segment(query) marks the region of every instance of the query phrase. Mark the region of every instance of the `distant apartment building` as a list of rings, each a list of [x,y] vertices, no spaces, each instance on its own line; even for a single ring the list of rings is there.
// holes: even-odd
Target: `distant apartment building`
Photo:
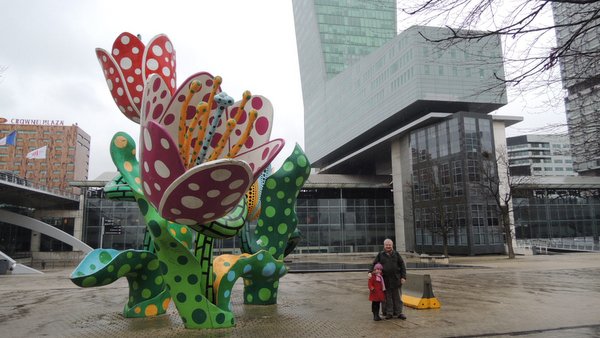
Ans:
[[[507,150],[510,173],[514,176],[572,176],[576,175],[573,168],[573,160],[571,154],[571,149],[568,135],[524,135],[507,138]]]
[[[568,46],[567,55],[560,58],[561,73],[563,88],[567,90],[567,95],[564,99],[575,171],[581,175],[590,176],[600,176],[600,144],[598,140],[600,136],[600,59],[597,54],[600,49],[600,20],[597,13],[600,9],[600,4],[583,2],[578,4],[562,2],[552,2],[557,41],[559,46],[563,45]],[[569,25],[591,16],[597,18],[585,25]],[[579,34],[577,38],[573,39],[575,33]]]
[[[0,124],[0,139],[6,137],[13,132],[17,132],[13,141],[0,146],[0,172],[6,175],[11,175],[30,185],[42,188],[49,191],[58,190],[64,192],[79,193],[79,188],[69,187],[69,181],[82,181],[88,178],[90,147],[90,136],[76,125],[64,125],[64,121],[56,120],[10,119],[6,123]]]

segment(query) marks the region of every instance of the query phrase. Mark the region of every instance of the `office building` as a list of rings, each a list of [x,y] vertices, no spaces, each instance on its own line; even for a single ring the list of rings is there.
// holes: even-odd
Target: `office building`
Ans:
[[[600,145],[598,141],[600,134],[600,61],[597,54],[600,47],[600,30],[597,12],[600,8],[600,3],[590,3],[580,4],[553,2],[552,6],[556,28],[556,38],[559,46],[566,45],[568,49],[566,55],[560,58],[561,73],[563,88],[568,92],[564,100],[575,171],[581,175],[592,176],[600,176]],[[570,25],[591,15],[595,13],[594,19],[581,29],[581,24]],[[578,38],[573,39],[575,32],[579,34]]]
[[[511,137],[507,138],[507,155],[511,175],[516,176],[574,176],[573,163],[569,139],[568,135],[524,135]]]
[[[501,252],[503,238],[496,230],[496,221],[488,216],[496,212],[476,187],[475,163],[494,159],[496,147],[505,145],[504,127],[522,119],[487,115],[506,104],[505,85],[497,79],[504,76],[500,37],[492,36],[474,41],[460,41],[454,44],[431,42],[450,36],[447,28],[413,26],[394,36],[358,60],[353,58],[343,70],[335,75],[328,71],[326,54],[335,40],[326,33],[331,30],[342,32],[355,29],[351,23],[361,21],[342,9],[349,6],[366,16],[385,9],[386,13],[396,13],[394,1],[383,5],[357,1],[293,1],[297,43],[305,113],[305,146],[307,155],[318,174],[342,174],[386,176],[393,190],[394,217],[396,246],[401,250],[440,251],[440,241],[434,232],[435,224],[430,218],[431,210],[424,206],[431,203],[431,184],[452,185],[460,195],[451,194],[445,197],[451,208],[448,212],[455,220],[451,252],[471,254]],[[452,181],[439,182],[439,168],[446,168],[453,173]],[[372,36],[366,35],[353,41],[366,46],[376,46]],[[340,46],[346,41],[341,34],[338,38]],[[420,174],[433,171],[437,174],[428,176]],[[483,141],[478,135],[486,135]]]

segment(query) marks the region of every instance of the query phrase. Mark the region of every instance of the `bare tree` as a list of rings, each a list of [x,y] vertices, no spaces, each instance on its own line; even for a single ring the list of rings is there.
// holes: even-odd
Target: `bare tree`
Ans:
[[[8,68],[8,66],[6,65],[0,65],[0,83],[2,82],[4,78],[4,77],[3,73],[4,74]]]
[[[446,161],[439,161],[433,160],[427,153],[428,160],[422,163],[413,175],[413,185],[412,190],[420,196],[415,196],[415,201],[413,207],[419,209],[419,221],[423,228],[430,232],[432,236],[432,242],[435,246],[436,238],[441,238],[443,255],[448,256],[449,237],[454,236],[458,223],[454,218],[454,213],[452,207],[448,201],[453,197],[453,184],[450,173],[449,163]]]
[[[427,24],[446,25],[452,33],[442,41],[452,42],[470,40],[478,40],[491,35],[501,36],[506,49],[521,43],[522,48],[514,49],[515,53],[508,53],[505,49],[505,57],[511,71],[506,73],[506,77],[501,79],[507,83],[518,85],[527,80],[539,81],[540,79],[549,80],[550,71],[557,66],[560,59],[577,57],[579,61],[589,63],[589,67],[581,67],[587,69],[596,67],[600,53],[600,46],[584,46],[578,42],[600,26],[600,0],[538,0],[534,1],[522,0],[507,1],[495,0],[410,0],[398,2],[398,10],[416,19],[420,23]],[[555,23],[551,18],[552,8],[557,6],[575,6],[578,17]],[[580,72],[571,75],[570,80],[578,81],[589,78],[589,73]],[[556,41],[554,35],[555,29],[568,35],[559,39],[559,43],[553,46]]]
[[[479,185],[485,195],[494,201],[500,223],[499,225],[504,233],[505,240],[508,250],[508,258],[514,259],[515,255],[513,245],[514,234],[511,214],[513,213],[513,197],[517,186],[532,182],[534,178],[530,176],[514,176],[510,174],[509,166],[508,153],[506,148],[500,148],[496,150],[495,160],[490,153],[485,152],[481,155],[485,160],[478,162],[480,166],[478,169],[480,176]]]
[[[441,38],[422,35],[427,40],[441,45],[480,40],[489,36],[499,36],[503,44],[505,73],[494,74],[501,83],[509,85],[509,90],[518,95],[534,92],[539,95],[542,89],[556,88],[555,84],[562,83],[563,90],[551,90],[556,94],[543,98],[545,108],[565,105],[568,121],[560,126],[569,128],[576,171],[586,171],[580,174],[598,175],[600,170],[600,146],[597,141],[600,136],[600,108],[597,103],[600,98],[600,45],[594,43],[600,34],[600,0],[406,0],[397,3],[399,11],[410,18],[412,22],[448,26],[448,36]]]

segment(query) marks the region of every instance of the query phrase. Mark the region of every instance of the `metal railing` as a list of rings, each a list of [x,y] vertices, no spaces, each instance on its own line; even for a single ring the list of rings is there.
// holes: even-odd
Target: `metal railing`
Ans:
[[[560,238],[538,239],[523,239],[517,240],[517,246],[524,248],[535,248],[539,251],[546,251],[554,249],[557,250],[561,250],[585,252],[600,252],[600,244],[593,241],[593,238],[589,237],[577,237],[573,238]]]
[[[73,193],[61,190],[57,188],[51,188],[45,185],[30,181],[26,179],[20,177],[11,173],[4,172],[0,172],[0,180],[6,182],[15,184],[43,191],[52,193],[59,196],[75,200],[79,199],[78,195]]]

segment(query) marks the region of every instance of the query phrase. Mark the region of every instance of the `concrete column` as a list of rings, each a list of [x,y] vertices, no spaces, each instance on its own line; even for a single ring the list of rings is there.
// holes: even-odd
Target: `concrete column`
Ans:
[[[79,196],[80,200],[79,205],[79,209],[74,219],[74,230],[73,237],[74,237],[82,241],[83,241],[83,222],[85,206],[85,191],[83,191],[83,193]]]
[[[38,252],[40,251],[41,239],[41,233],[32,230],[31,234],[31,238],[30,251],[33,252]]]
[[[415,247],[415,239],[414,222],[412,210],[411,175],[412,171],[410,157],[409,133],[393,141],[391,145],[391,154],[392,172],[393,188],[394,208],[396,247],[397,251],[414,251]]]

